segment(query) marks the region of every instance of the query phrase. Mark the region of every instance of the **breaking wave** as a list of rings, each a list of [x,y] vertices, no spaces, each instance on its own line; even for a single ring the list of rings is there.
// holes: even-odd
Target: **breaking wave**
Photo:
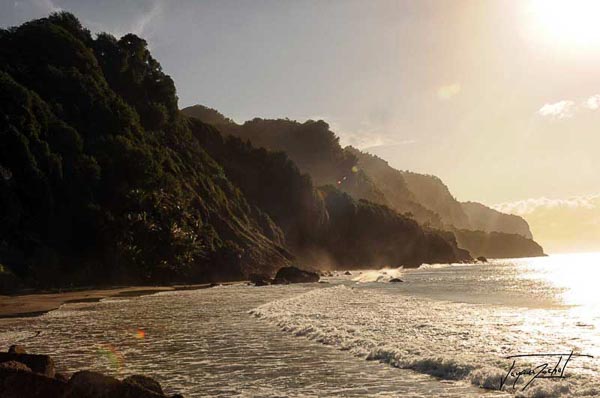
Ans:
[[[249,311],[253,315],[277,326],[282,330],[350,353],[367,360],[374,360],[404,369],[408,369],[442,379],[464,381],[483,388],[494,390],[500,389],[500,379],[506,375],[509,364],[505,357],[522,348],[519,332],[530,327],[538,333],[539,323],[529,324],[528,319],[538,319],[542,324],[546,321],[540,319],[541,310],[530,309],[527,315],[515,314],[513,309],[479,305],[446,302],[399,295],[384,294],[370,289],[336,286],[331,288],[318,289],[293,297],[265,304]],[[586,384],[578,376],[559,382],[552,380],[537,380],[524,391],[519,390],[523,383],[520,379],[514,392],[517,396],[537,397],[592,396],[597,394],[597,390],[581,388]],[[528,336],[529,351],[533,345],[544,352],[545,345],[543,332],[538,336]]]

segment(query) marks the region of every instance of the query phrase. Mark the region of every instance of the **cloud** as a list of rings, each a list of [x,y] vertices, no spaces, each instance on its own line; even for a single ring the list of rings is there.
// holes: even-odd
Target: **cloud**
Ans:
[[[448,100],[460,93],[461,89],[461,85],[458,83],[452,83],[454,84],[444,85],[439,87],[437,93],[438,99],[443,100]]]
[[[529,224],[535,240],[543,246],[546,252],[557,252],[596,251],[600,250],[600,194],[580,196],[564,199],[534,198],[508,203],[504,203],[493,206],[496,210],[522,216]]]
[[[555,208],[570,209],[581,208],[592,209],[596,207],[600,207],[600,194],[598,195],[582,196],[565,199],[534,198],[518,201],[498,204],[493,206],[496,210],[506,213],[520,215],[524,215],[532,213],[541,209],[557,209]]]
[[[568,100],[563,100],[558,102],[550,104],[551,103],[545,104],[539,109],[537,113],[542,116],[546,117],[550,117],[560,119],[564,119],[572,117],[574,114],[575,109],[575,105],[574,101]]]
[[[578,102],[571,100],[563,100],[553,103],[544,104],[536,113],[543,117],[548,117],[554,119],[567,119],[573,117],[578,112],[583,110],[588,111],[595,111],[600,109],[600,94],[595,94]]]
[[[139,36],[147,35],[148,32],[147,29],[150,23],[161,15],[163,11],[163,1],[157,0],[148,11],[144,13],[136,20],[131,28],[131,32]]]
[[[586,99],[582,104],[583,107],[588,109],[591,110],[596,110],[600,108],[600,94],[596,94]]]
[[[118,22],[111,20],[108,22],[102,22],[98,20],[82,18],[82,22],[93,31],[98,32],[106,32],[111,34],[118,38],[124,36],[125,34],[132,33],[147,40],[151,49],[151,40],[155,32],[154,27],[157,19],[161,17],[165,10],[165,0],[154,0],[143,3],[144,7],[137,7],[135,10],[135,18],[125,18],[125,22]]]

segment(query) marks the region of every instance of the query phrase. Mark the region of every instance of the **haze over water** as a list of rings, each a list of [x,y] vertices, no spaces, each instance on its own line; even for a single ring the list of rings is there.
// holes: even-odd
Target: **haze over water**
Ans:
[[[121,375],[143,372],[157,378],[164,386],[191,396],[363,396],[444,396],[449,397],[504,396],[512,393],[482,390],[473,385],[485,385],[495,389],[510,364],[505,356],[528,353],[576,352],[595,357],[573,359],[566,370],[566,380],[535,380],[521,395],[532,396],[597,396],[600,382],[600,312],[595,283],[600,256],[596,253],[513,260],[495,260],[487,264],[428,265],[416,270],[387,270],[328,278],[329,284],[255,287],[235,286],[192,291],[179,291],[125,299],[108,299],[98,303],[69,304],[38,318],[0,319],[0,341],[4,346],[19,340],[33,351],[60,357],[59,369],[93,369]],[[386,282],[400,273],[404,283]]]

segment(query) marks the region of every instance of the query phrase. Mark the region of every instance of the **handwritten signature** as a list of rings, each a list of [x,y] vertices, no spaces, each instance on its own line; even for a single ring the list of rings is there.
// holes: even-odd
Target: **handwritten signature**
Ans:
[[[584,354],[576,354],[572,351],[569,353],[555,353],[533,354],[522,354],[505,357],[507,359],[513,359],[512,363],[505,377],[501,377],[500,386],[501,391],[510,377],[514,378],[511,388],[515,389],[516,385],[519,380],[528,380],[521,390],[522,392],[533,383],[536,379],[562,379],[566,378],[565,371],[568,364],[573,358],[582,357],[593,358],[593,356]],[[519,358],[531,358],[538,357],[546,361],[550,358],[559,358],[554,362],[548,361],[534,367],[526,366],[528,367],[517,368],[517,362]]]

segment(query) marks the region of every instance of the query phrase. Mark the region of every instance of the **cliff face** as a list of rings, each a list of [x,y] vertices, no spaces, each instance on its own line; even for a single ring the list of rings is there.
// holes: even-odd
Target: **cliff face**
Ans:
[[[257,120],[239,126],[214,111],[204,109],[202,115],[223,130],[243,132],[242,137],[274,143],[269,149],[285,149],[289,154],[256,148],[236,137],[223,138],[216,129],[180,115],[174,83],[151,55],[144,40],[130,33],[119,39],[105,33],[93,37],[72,14],[60,13],[0,32],[0,246],[0,272],[4,279],[16,277],[29,286],[96,285],[106,283],[149,283],[192,282],[239,279],[253,273],[271,273],[299,258],[317,268],[326,258],[332,267],[357,264],[356,259],[369,266],[417,264],[434,257],[440,261],[456,261],[461,252],[454,242],[381,205],[377,208],[342,194],[337,187],[382,204],[386,199],[364,173],[351,171],[357,160],[339,146],[338,140],[325,123]],[[315,189],[310,177],[300,171],[309,171],[320,184],[331,184],[337,188]]]
[[[460,230],[454,231],[459,247],[467,248],[473,257],[484,256],[488,258],[507,258],[530,257],[545,256],[542,247],[534,241],[517,234],[509,234],[498,232],[491,232]]]
[[[424,262],[444,262],[470,259],[468,253],[458,248],[454,239],[436,231],[425,230],[413,220],[396,212],[385,206],[362,200],[358,200],[330,185],[315,189],[308,175],[302,174],[292,161],[282,152],[274,152],[255,147],[235,136],[222,137],[216,129],[192,118],[188,121],[194,135],[213,158],[223,165],[227,177],[239,187],[249,202],[265,211],[283,230],[287,245],[296,256],[296,260],[306,267],[327,268],[348,268],[394,266],[417,266]]]
[[[528,223],[521,217],[503,213],[476,202],[464,202],[460,204],[467,215],[469,219],[470,229],[488,232],[502,232],[512,234],[517,234],[529,239],[533,239]]]
[[[468,231],[499,232],[506,234],[515,234],[529,239],[533,239],[529,226],[522,217],[502,213],[477,202],[458,202],[451,194],[448,188],[438,177],[397,170],[393,168],[384,160],[351,147],[345,149],[349,151],[358,159],[357,165],[372,179],[385,195],[391,206],[401,212],[410,212],[415,219],[423,224],[451,230],[460,229],[465,231],[458,240],[460,245],[473,253],[478,253],[481,249],[481,243],[476,243],[475,239],[464,238]],[[480,235],[479,242],[485,241],[488,246],[496,248],[494,252],[511,257],[516,253],[522,252],[528,255],[536,252],[536,247],[522,251],[508,247],[510,242],[516,245],[527,246],[518,239],[510,239],[503,235],[488,235]],[[502,249],[507,251],[502,254]]]
[[[500,232],[532,238],[528,225],[522,218],[498,212],[481,204],[472,202],[460,203],[453,197],[448,188],[438,177],[394,169],[384,160],[351,147],[341,148],[339,140],[324,121],[309,121],[301,123],[285,119],[276,120],[254,119],[239,125],[216,111],[200,105],[182,109],[184,114],[212,123],[226,134],[250,141],[252,145],[275,151],[284,151],[303,173],[307,173],[317,185],[332,185],[354,198],[386,206],[416,221],[424,227],[452,231],[456,230],[494,232]],[[461,239],[457,243],[469,251],[478,252],[481,246],[470,239]],[[517,239],[508,241],[501,235],[485,235],[488,243],[501,238],[496,247],[500,248],[507,247],[506,242],[521,242]],[[507,248],[507,255],[512,252]]]
[[[329,129],[329,125],[322,120],[316,121],[311,120],[301,123],[286,119],[279,119],[273,120],[256,118],[239,125],[222,115],[217,111],[198,104],[181,110],[185,115],[196,118],[217,127],[223,134],[232,135],[251,142],[253,146],[264,148],[273,151],[282,151],[296,164],[300,171],[311,176],[313,183],[317,186],[332,185],[358,199],[364,199],[378,204],[389,205],[386,197],[380,189],[364,172],[356,167],[357,159],[353,154],[345,150],[340,146],[338,137]]]
[[[384,195],[390,207],[401,213],[407,213],[419,223],[437,228],[442,228],[443,224],[442,219],[439,214],[420,203],[415,195],[409,188],[402,172],[391,167],[388,162],[376,156],[360,151],[350,146],[344,149],[354,155],[357,159],[357,168],[365,173],[374,182]]]

